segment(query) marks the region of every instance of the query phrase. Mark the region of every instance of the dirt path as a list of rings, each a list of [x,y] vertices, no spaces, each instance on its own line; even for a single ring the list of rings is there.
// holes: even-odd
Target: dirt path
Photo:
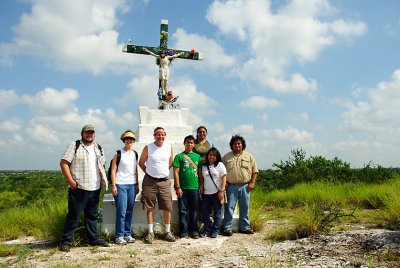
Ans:
[[[137,241],[133,244],[121,246],[112,244],[109,248],[87,247],[74,247],[69,253],[59,252],[56,247],[48,248],[36,247],[24,257],[20,255],[0,258],[0,266],[9,267],[400,267],[400,262],[393,260],[383,260],[382,256],[387,252],[383,245],[376,244],[372,241],[379,241],[386,237],[395,241],[391,251],[400,250],[400,233],[383,230],[364,230],[340,232],[333,236],[318,236],[300,240],[275,243],[265,240],[266,230],[252,235],[235,234],[231,237],[220,236],[216,239],[206,238],[196,240],[190,239],[178,239],[173,244],[158,239],[151,245],[145,244],[141,241]]]

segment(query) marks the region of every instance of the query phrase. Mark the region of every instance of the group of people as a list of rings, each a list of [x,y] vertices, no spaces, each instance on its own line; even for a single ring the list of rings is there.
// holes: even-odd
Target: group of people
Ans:
[[[168,178],[170,167],[173,166],[174,186],[178,200],[179,216],[179,230],[181,238],[217,237],[221,228],[224,235],[231,236],[233,215],[237,204],[239,208],[239,233],[252,234],[249,217],[250,193],[254,188],[258,170],[254,157],[245,150],[247,142],[239,135],[233,136],[230,141],[231,151],[221,157],[220,153],[207,138],[207,129],[202,126],[197,129],[197,137],[189,135],[184,138],[184,151],[174,156],[171,145],[165,141],[166,133],[164,128],[158,127],[153,131],[154,141],[144,147],[139,159],[137,153],[133,148],[136,139],[134,131],[128,130],[124,131],[120,138],[124,145],[122,149],[117,151],[112,159],[110,177],[116,209],[115,230],[115,244],[133,243],[135,240],[131,232],[132,216],[135,198],[139,194],[138,165],[145,173],[141,187],[141,200],[147,215],[148,232],[144,239],[145,243],[151,244],[154,239],[154,214],[157,203],[158,209],[164,211],[165,241],[174,242],[176,238],[171,231],[171,219],[172,199],[171,184]],[[102,147],[95,142],[95,131],[93,125],[85,125],[81,132],[81,138],[68,146],[60,162],[61,170],[69,185],[68,198],[68,211],[60,244],[60,251],[70,251],[74,233],[78,225],[81,213],[84,212],[86,232],[91,245],[108,247],[108,243],[100,239],[97,228],[99,199],[102,186],[108,187],[105,165],[106,161]],[[205,227],[199,230],[199,218]],[[222,206],[224,206],[224,215],[222,223]]]

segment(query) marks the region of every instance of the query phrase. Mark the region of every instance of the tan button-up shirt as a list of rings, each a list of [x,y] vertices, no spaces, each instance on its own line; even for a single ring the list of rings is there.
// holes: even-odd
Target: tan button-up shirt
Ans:
[[[222,161],[225,165],[227,170],[227,182],[232,183],[248,183],[251,179],[253,173],[258,173],[257,165],[253,155],[243,150],[240,155],[236,155],[231,151],[223,156]]]

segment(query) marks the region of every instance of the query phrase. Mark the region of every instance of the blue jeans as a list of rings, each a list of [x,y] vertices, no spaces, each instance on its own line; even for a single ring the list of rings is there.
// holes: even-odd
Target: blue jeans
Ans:
[[[190,190],[182,189],[183,193],[182,197],[178,199],[179,216],[180,234],[188,234],[192,235],[194,234],[198,234],[198,227],[197,223],[198,213],[199,201],[198,190]]]
[[[115,227],[115,238],[130,236],[131,234],[131,229],[133,209],[136,196],[136,190],[137,184],[116,184],[118,194],[114,197],[116,210]]]
[[[228,201],[224,208],[224,230],[232,230],[232,223],[234,211],[235,211],[236,203],[238,203],[239,209],[239,230],[244,231],[250,228],[249,211],[250,197],[250,192],[247,192],[247,184],[241,185],[229,184],[226,190]]]
[[[219,200],[218,201],[217,193],[213,194],[209,195],[203,194],[202,197],[202,214],[204,226],[204,233],[208,235],[211,234],[218,234],[220,229],[222,216],[221,215],[221,210],[222,206]],[[210,217],[210,213],[211,215],[213,210],[214,211],[214,215],[213,216],[214,222],[213,226],[211,226]]]
[[[99,215],[99,211],[98,209],[100,193],[101,189],[93,191],[87,191],[82,189],[76,188],[78,189],[68,189],[68,212],[67,214],[62,237],[61,238],[61,243],[65,243],[72,244],[73,236],[79,223],[80,219],[80,214],[84,211],[85,224],[86,232],[90,243],[92,243],[99,239],[99,236],[97,230],[97,226]]]

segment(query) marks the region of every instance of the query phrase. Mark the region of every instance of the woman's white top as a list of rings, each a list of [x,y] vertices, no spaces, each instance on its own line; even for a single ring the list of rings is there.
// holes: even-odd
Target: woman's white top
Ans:
[[[209,166],[210,170],[210,172],[213,178],[215,183],[218,187],[218,189],[217,189],[212,180],[209,174],[206,164],[202,166],[202,175],[204,179],[204,189],[203,193],[208,195],[217,193],[221,188],[222,181],[222,177],[227,174],[227,171],[225,165],[221,162],[220,161],[216,167],[213,165]]]
[[[130,150],[131,151],[126,151],[123,149],[121,149],[121,157],[118,167],[117,165],[116,180],[116,184],[135,184],[136,182],[136,173],[137,161],[135,152]]]

